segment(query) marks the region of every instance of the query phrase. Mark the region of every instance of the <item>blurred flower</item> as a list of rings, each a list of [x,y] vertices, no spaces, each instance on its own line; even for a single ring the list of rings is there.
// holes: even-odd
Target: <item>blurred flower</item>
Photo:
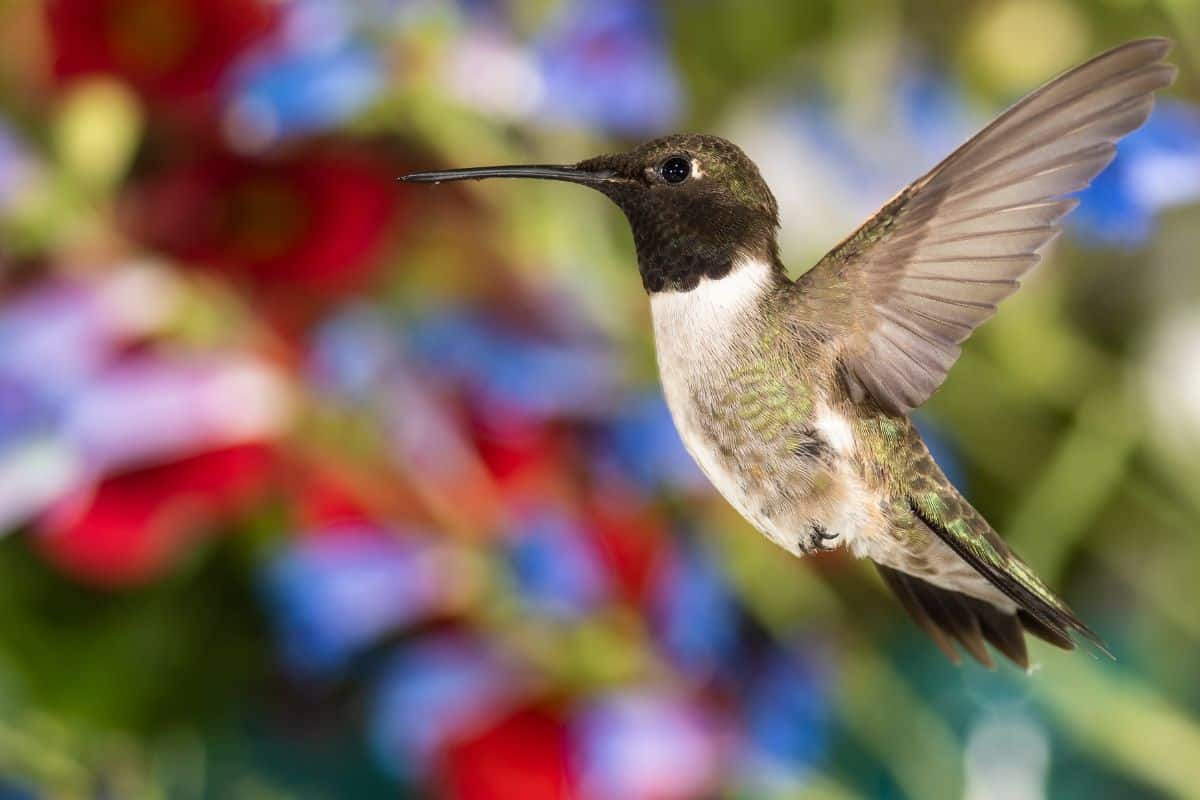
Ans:
[[[1083,241],[1103,246],[1121,245],[1136,246],[1145,243],[1153,231],[1155,214],[1164,209],[1200,200],[1200,108],[1180,102],[1160,101],[1145,125],[1118,143],[1118,157],[1079,197],[1081,206],[1066,219]]]
[[[544,81],[532,56],[515,38],[494,25],[477,25],[467,32],[449,55],[441,82],[462,103],[492,115],[516,118],[530,118],[536,115],[545,100]]]
[[[235,149],[246,153],[263,150],[285,137],[328,129],[363,108],[384,88],[384,78],[379,58],[367,44],[354,36],[350,5],[336,0],[294,0],[284,6],[282,21],[276,34],[262,44],[241,64],[232,77],[225,119],[225,131]]]
[[[525,800],[568,800],[577,796],[573,788],[566,726],[558,719],[543,711],[526,709],[514,713],[470,737],[460,741],[448,749],[444,762],[442,779],[448,800],[509,800],[516,797]]]
[[[5,213],[10,211],[22,201],[24,192],[30,188],[39,171],[37,164],[24,143],[12,129],[0,119],[0,213]]]
[[[247,507],[262,496],[272,471],[273,455],[268,445],[246,444],[180,459],[168,464],[123,473],[105,479],[91,491],[59,501],[38,523],[38,544],[49,560],[77,578],[101,585],[127,585],[149,581],[174,564],[198,538],[211,532],[220,520]]]
[[[179,289],[166,274],[145,266],[126,266],[101,280],[38,286],[15,299],[0,312],[0,335],[11,343],[0,355],[0,475],[10,476],[0,491],[0,528],[7,529],[46,510],[52,504],[71,506],[71,513],[58,512],[58,527],[84,513],[76,506],[103,501],[106,496],[91,497],[93,485],[105,477],[241,444],[273,440],[290,421],[291,399],[285,379],[278,371],[255,357],[243,353],[169,354],[149,349],[126,353],[129,344],[163,326],[175,312]],[[157,505],[157,499],[142,497],[143,505]]]
[[[625,135],[642,136],[666,131],[680,115],[682,91],[662,34],[658,11],[653,4],[628,1],[573,0],[562,4],[549,24],[537,34],[532,46],[526,46],[515,33],[508,15],[487,4],[470,3],[463,35],[448,54],[439,85],[447,87],[459,101],[493,115],[531,120],[535,124],[597,128]]]
[[[281,636],[284,658],[299,674],[324,674],[340,668],[358,652],[399,627],[457,610],[474,588],[473,568],[465,552],[451,543],[408,532],[402,535],[363,524],[337,526],[293,541],[269,564],[265,578],[266,592]]]
[[[498,503],[491,480],[468,433],[466,420],[452,400],[445,376],[434,362],[422,370],[409,358],[398,327],[378,309],[366,304],[356,304],[341,309],[317,327],[310,351],[309,379],[322,395],[341,403],[353,405],[358,413],[368,415],[379,426],[382,444],[391,460],[411,481],[415,490],[436,506],[445,520],[451,517],[465,529],[489,529]]]
[[[640,502],[637,497],[624,493],[616,486],[606,487],[584,506],[587,523],[587,531],[622,597],[632,604],[640,607],[650,600],[661,571],[668,560],[672,541],[666,529],[664,521],[654,509]]]
[[[734,665],[737,661],[740,615],[736,600],[719,568],[700,547],[693,543],[676,549],[656,582],[651,612],[656,635],[665,651],[679,667],[689,674],[703,678],[711,676],[720,668]]]
[[[489,415],[504,418],[517,414],[524,418],[598,415],[611,407],[619,379],[618,361],[612,350],[592,340],[551,338],[518,331],[475,313],[444,310],[421,319],[410,331],[414,357],[436,367],[442,374],[464,384],[475,404]]]
[[[146,354],[124,357],[109,365],[86,390],[79,393],[64,412],[61,432],[77,445],[92,469],[102,474],[135,464],[161,462],[183,453],[192,453],[232,444],[273,438],[282,433],[290,415],[290,398],[282,375],[255,359],[234,353],[210,353],[199,356],[165,356]]]
[[[401,357],[401,343],[398,331],[380,310],[364,303],[341,306],[314,330],[309,351],[309,378],[320,391],[345,402],[368,405],[393,376]]]
[[[169,273],[148,264],[115,264],[105,276],[94,281],[52,282],[37,284],[9,298],[0,312],[0,335],[9,345],[0,350],[0,373],[23,383],[49,387],[55,394],[68,392],[100,371],[119,349],[141,336],[149,335],[164,326],[178,310],[181,289]]]
[[[406,778],[424,777],[449,747],[477,735],[505,715],[520,695],[524,682],[509,662],[485,643],[465,635],[452,633],[431,635],[409,642],[393,656],[381,674],[370,708],[370,736],[375,756],[388,771]]]
[[[211,95],[220,85],[227,69],[247,47],[270,31],[276,20],[275,5],[261,0],[48,0],[46,10],[53,51],[53,73],[61,82],[87,74],[106,73],[118,75],[155,101],[178,105]]]
[[[656,390],[649,393],[633,395],[606,420],[604,434],[599,444],[597,457],[602,468],[612,471],[624,481],[638,485],[650,493],[671,489],[687,492],[711,493],[711,486],[685,449],[660,391]]]
[[[577,617],[590,611],[606,598],[608,587],[603,565],[589,540],[575,521],[562,514],[544,510],[520,515],[514,531],[504,540],[507,558],[515,579],[521,601],[533,611],[555,617]]]
[[[623,798],[629,800],[670,800],[714,796],[723,773],[722,725],[700,708],[679,697],[643,692],[615,695],[601,700],[583,712],[572,724],[578,755],[582,798]]]
[[[660,133],[671,127],[681,112],[683,94],[664,41],[657,9],[653,4],[620,0],[613,2],[594,0],[574,0],[564,5],[556,22],[540,35],[537,45],[545,90],[539,116],[631,135]]]
[[[743,774],[748,782],[762,790],[795,784],[819,764],[828,745],[829,729],[832,714],[827,677],[817,658],[789,654],[776,650],[770,653],[762,667],[748,675],[745,708],[746,736],[743,755]]]
[[[327,299],[328,293],[354,288],[364,281],[405,193],[397,188],[387,165],[364,153],[330,149],[300,151],[278,161],[258,161],[217,153],[207,154],[148,177],[132,190],[125,213],[126,226],[142,241],[192,264],[215,267],[256,288],[270,289],[273,295]]]

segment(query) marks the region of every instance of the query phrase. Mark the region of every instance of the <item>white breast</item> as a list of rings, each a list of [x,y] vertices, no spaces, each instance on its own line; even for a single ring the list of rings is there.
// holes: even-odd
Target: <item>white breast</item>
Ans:
[[[721,357],[731,335],[738,330],[738,318],[754,309],[772,285],[772,266],[757,259],[746,259],[738,262],[729,274],[719,279],[702,278],[697,288],[682,292],[668,291],[655,293],[650,300],[656,342],[658,349],[660,368]]]
[[[765,520],[761,520],[739,487],[739,483],[713,451],[710,441],[702,432],[695,418],[693,393],[704,390],[706,376],[720,373],[730,356],[728,349],[733,337],[745,334],[745,328],[739,321],[743,315],[753,312],[772,284],[771,266],[758,260],[742,260],[725,278],[703,279],[696,288],[685,292],[662,292],[652,295],[650,300],[658,361],[664,393],[681,439],[710,482],[740,513],[762,530],[770,527]]]

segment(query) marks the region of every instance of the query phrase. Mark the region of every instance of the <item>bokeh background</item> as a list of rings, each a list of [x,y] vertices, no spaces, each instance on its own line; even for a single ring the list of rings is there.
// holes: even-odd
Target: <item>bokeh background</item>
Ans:
[[[1200,3],[1195,0],[867,0],[632,2],[521,0],[6,0],[0,3],[0,557],[0,798],[630,798],[1200,798]],[[734,137],[759,163],[783,205],[785,259],[798,272],[999,109],[1056,72],[1128,37],[1172,35],[1181,79],[1090,190],[1045,264],[969,345],[945,386],[918,416],[942,464],[985,514],[1105,638],[1118,660],[1034,645],[1035,671],[950,666],[886,594],[872,570],[841,553],[794,561],[756,535],[711,490],[680,448],[658,389],[646,308],[624,219],[599,196],[570,186],[511,182],[433,187],[396,184],[411,169],[510,162],[569,162],[665,132],[695,129]]]

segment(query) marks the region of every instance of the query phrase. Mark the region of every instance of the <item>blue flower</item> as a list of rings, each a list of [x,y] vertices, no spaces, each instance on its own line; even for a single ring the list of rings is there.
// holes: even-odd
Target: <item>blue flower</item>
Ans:
[[[774,782],[797,780],[820,761],[828,746],[831,712],[826,675],[817,661],[775,650],[749,685],[745,704],[746,734],[745,771],[751,781],[769,785]]]
[[[402,538],[385,531],[366,527],[335,531],[295,540],[269,564],[263,579],[266,598],[279,634],[283,656],[288,665],[301,675],[325,675],[341,669],[353,656],[388,632],[445,611],[461,593],[465,578],[464,566],[454,551],[434,540],[409,534]]]
[[[453,312],[430,315],[411,330],[413,353],[434,372],[464,383],[472,391],[474,401],[491,414],[519,413],[534,418],[600,414],[610,406],[618,377],[616,359],[608,349],[593,343],[580,341],[551,341],[506,329],[474,314]]]
[[[553,617],[574,618],[587,613],[608,597],[608,580],[602,564],[577,522],[549,511],[521,515],[515,530],[506,542],[507,559],[513,573],[522,602],[533,610]]]
[[[237,149],[254,151],[268,147],[287,137],[327,130],[365,108],[384,88],[383,66],[375,52],[366,43],[355,36],[349,10],[344,4],[327,0],[300,0],[287,5],[282,33],[266,47],[244,60],[235,73],[228,89],[227,131]]]
[[[680,548],[664,570],[656,587],[651,612],[657,637],[665,651],[684,670],[700,677],[706,677],[723,667],[732,666],[735,661],[739,642],[740,614],[736,601],[719,568],[703,549],[693,543]]]
[[[352,402],[364,402],[379,392],[383,383],[393,372],[401,353],[401,342],[396,332],[382,313],[365,304],[346,307],[321,324],[315,333],[309,349],[309,374],[314,383],[334,396]]]
[[[1159,103],[1144,126],[1121,141],[1115,161],[1080,195],[1080,207],[1067,218],[1071,228],[1085,244],[1137,246],[1145,242],[1153,232],[1155,214],[1163,209],[1200,200],[1200,108],[1180,102],[1165,101]]]
[[[709,484],[684,447],[660,391],[631,396],[612,416],[599,443],[597,456],[603,466],[615,470],[626,480],[637,484],[650,492],[668,488],[692,492],[710,490]]]

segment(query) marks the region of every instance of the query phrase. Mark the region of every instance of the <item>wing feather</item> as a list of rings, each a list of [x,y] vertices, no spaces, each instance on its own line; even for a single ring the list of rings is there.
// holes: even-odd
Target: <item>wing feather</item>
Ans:
[[[924,402],[940,385],[959,354],[959,347],[975,328],[994,314],[997,304],[1017,289],[1023,276],[1039,261],[1041,252],[1059,233],[1059,222],[1077,203],[1069,194],[1084,188],[1115,157],[1115,141],[1143,124],[1153,107],[1153,93],[1172,83],[1177,69],[1162,61],[1170,46],[1168,39],[1144,39],[1118,46],[1027,95],[919,180],[915,181],[796,282],[802,309],[811,316],[829,312],[817,302],[805,305],[804,297],[845,299],[835,334],[840,343],[842,373],[853,398],[873,401],[892,413],[904,413]]]

